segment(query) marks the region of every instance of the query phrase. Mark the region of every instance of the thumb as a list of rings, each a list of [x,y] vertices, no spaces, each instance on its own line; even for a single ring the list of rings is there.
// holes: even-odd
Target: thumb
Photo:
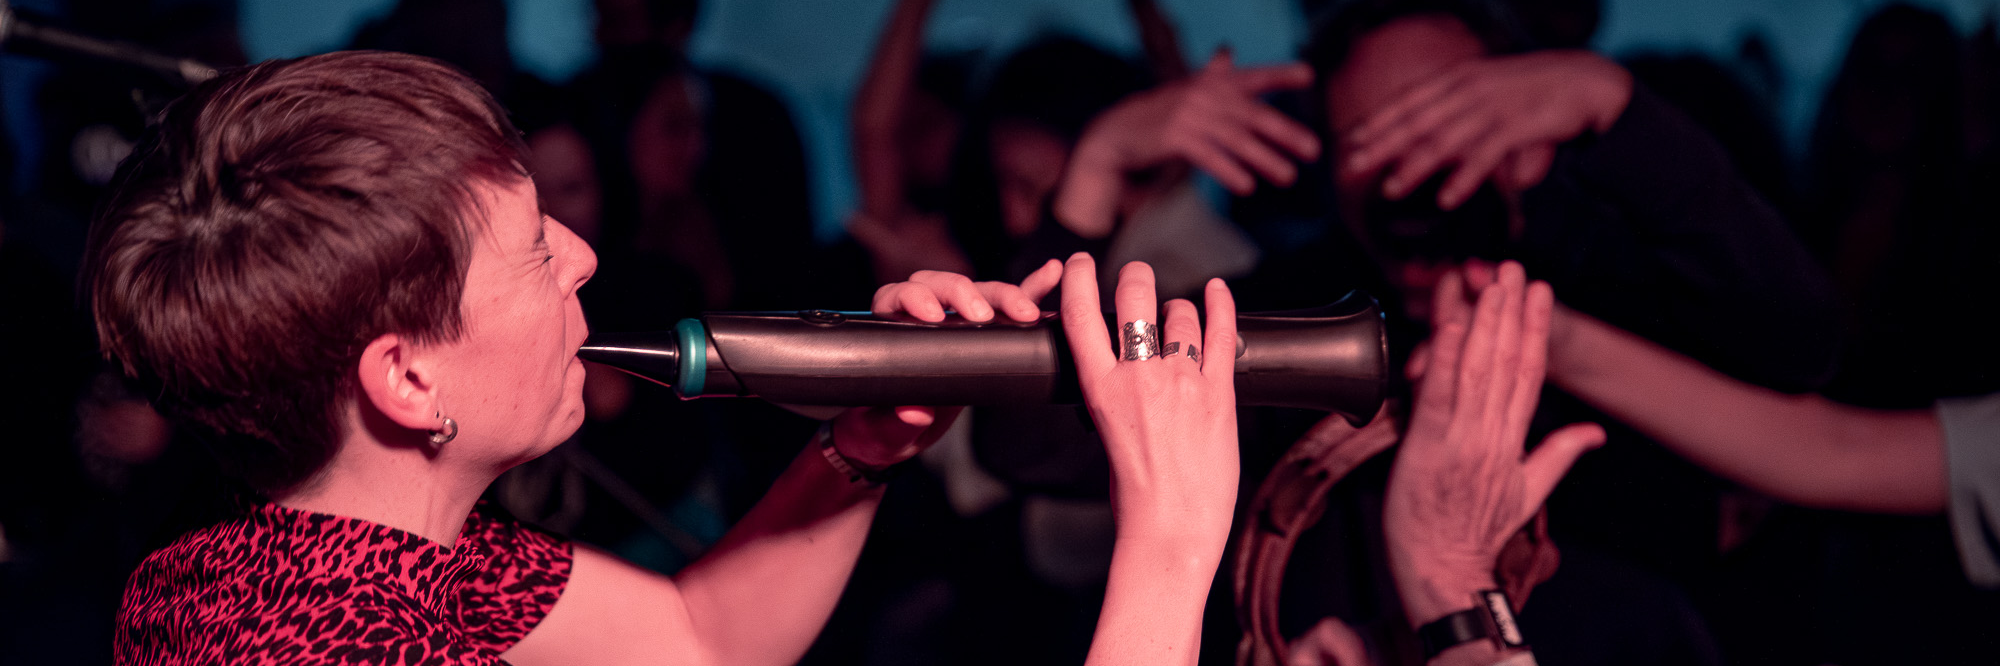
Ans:
[[[961,406],[949,407],[926,407],[916,408],[906,407],[901,409],[921,409],[928,412],[928,425],[917,435],[913,443],[918,453],[937,442],[954,424],[957,418],[965,408]]]
[[[1233,50],[1227,45],[1222,45],[1217,48],[1203,68],[1203,73],[1224,73],[1233,69]]]
[[[910,426],[920,429],[927,428],[935,421],[935,412],[931,407],[917,406],[902,406],[893,408],[893,412],[899,424]]]
[[[1556,485],[1584,452],[1602,446],[1606,437],[1605,429],[1594,423],[1580,423],[1566,426],[1552,433],[1527,455],[1523,463],[1523,473],[1525,490],[1523,515],[1532,515],[1543,503]]]
[[[842,455],[867,465],[886,466],[910,458],[920,451],[918,443],[937,421],[935,412],[930,407],[871,407],[851,409],[838,416],[833,425],[835,445]]]

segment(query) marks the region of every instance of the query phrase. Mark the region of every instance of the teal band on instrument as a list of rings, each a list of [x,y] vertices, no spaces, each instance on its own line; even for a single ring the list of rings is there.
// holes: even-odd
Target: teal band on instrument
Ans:
[[[699,319],[687,318],[678,322],[675,327],[675,337],[679,352],[678,357],[679,370],[675,390],[683,399],[701,397],[705,388],[707,344],[705,326]]]

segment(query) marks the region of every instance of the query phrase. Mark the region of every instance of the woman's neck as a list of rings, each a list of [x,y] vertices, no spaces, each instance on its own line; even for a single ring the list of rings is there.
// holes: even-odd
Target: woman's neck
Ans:
[[[452,548],[477,500],[495,477],[453,472],[450,466],[442,465],[424,450],[362,442],[345,442],[335,456],[315,478],[299,488],[275,498],[279,504],[292,508],[365,520],[415,534]]]

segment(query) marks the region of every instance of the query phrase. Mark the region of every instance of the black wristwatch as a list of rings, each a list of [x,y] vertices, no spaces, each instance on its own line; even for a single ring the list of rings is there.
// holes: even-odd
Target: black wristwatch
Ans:
[[[1474,640],[1489,639],[1501,650],[1526,647],[1526,642],[1515,619],[1510,601],[1503,591],[1494,589],[1475,592],[1473,608],[1449,614],[1418,628],[1417,633],[1423,648],[1425,661],[1429,661],[1446,650]]]

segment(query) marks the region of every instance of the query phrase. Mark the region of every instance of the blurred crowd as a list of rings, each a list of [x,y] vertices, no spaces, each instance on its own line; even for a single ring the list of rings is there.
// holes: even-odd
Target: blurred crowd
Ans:
[[[525,134],[543,207],[597,249],[600,269],[581,294],[593,331],[662,330],[703,311],[865,307],[877,287],[931,269],[1017,282],[1044,261],[1088,249],[1106,270],[1140,259],[1156,268],[1161,298],[1196,296],[1208,276],[1228,277],[1243,311],[1310,308],[1362,289],[1384,303],[1397,369],[1427,335],[1430,295],[1444,269],[1468,259],[1518,259],[1566,305],[1755,385],[1871,408],[1922,408],[1941,398],[2000,392],[2000,356],[1982,306],[2000,286],[2000,44],[1992,18],[1970,35],[1928,8],[1888,4],[1860,24],[1821,105],[1802,158],[1784,149],[1774,105],[1786,83],[1765,39],[1752,32],[1732,59],[1664,53],[1615,62],[1587,52],[1601,11],[1596,0],[1301,0],[1312,27],[1298,65],[1238,66],[1226,50],[1190,61],[1171,14],[1151,0],[1127,0],[1141,53],[1120,53],[1055,33],[1005,53],[927,51],[925,33],[934,0],[896,0],[851,105],[851,159],[861,195],[838,242],[815,240],[809,167],[792,110],[759,80],[693,63],[686,50],[701,9],[694,0],[596,0],[598,61],[569,83],[546,83],[514,67],[502,0],[403,0],[349,46],[430,55],[461,67],[499,96]],[[1545,392],[1533,442],[1554,425],[1596,420],[1610,435],[1553,493],[1536,537],[1562,554],[1521,616],[1544,663],[1854,664],[1991,663],[2000,656],[2000,596],[1966,580],[1944,515],[1903,516],[1796,506],[1730,481],[1552,387]],[[124,576],[151,550],[232,510],[245,493],[101,360],[74,291],[86,226],[115,168],[174,85],[108,64],[61,62],[29,104],[47,145],[0,212],[0,663],[105,663]],[[1112,543],[1107,463],[1087,420],[1065,406],[980,406],[892,484],[853,581],[805,664],[1081,662],[1103,594]],[[568,444],[500,479],[490,497],[524,519],[665,573],[686,565],[749,508],[818,425],[813,418],[754,400],[681,402],[666,389],[595,367],[586,385],[587,423]],[[1283,575],[1282,635],[1303,636],[1330,616],[1364,635],[1402,621],[1383,557],[1381,509],[1390,460],[1378,455],[1332,486],[1318,521],[1297,542]],[[229,4],[75,0],[72,27],[223,66],[245,62]],[[1244,501],[1322,415],[1282,409],[1243,411]],[[1241,629],[1226,565],[1204,626],[1203,663],[1234,663]]]

